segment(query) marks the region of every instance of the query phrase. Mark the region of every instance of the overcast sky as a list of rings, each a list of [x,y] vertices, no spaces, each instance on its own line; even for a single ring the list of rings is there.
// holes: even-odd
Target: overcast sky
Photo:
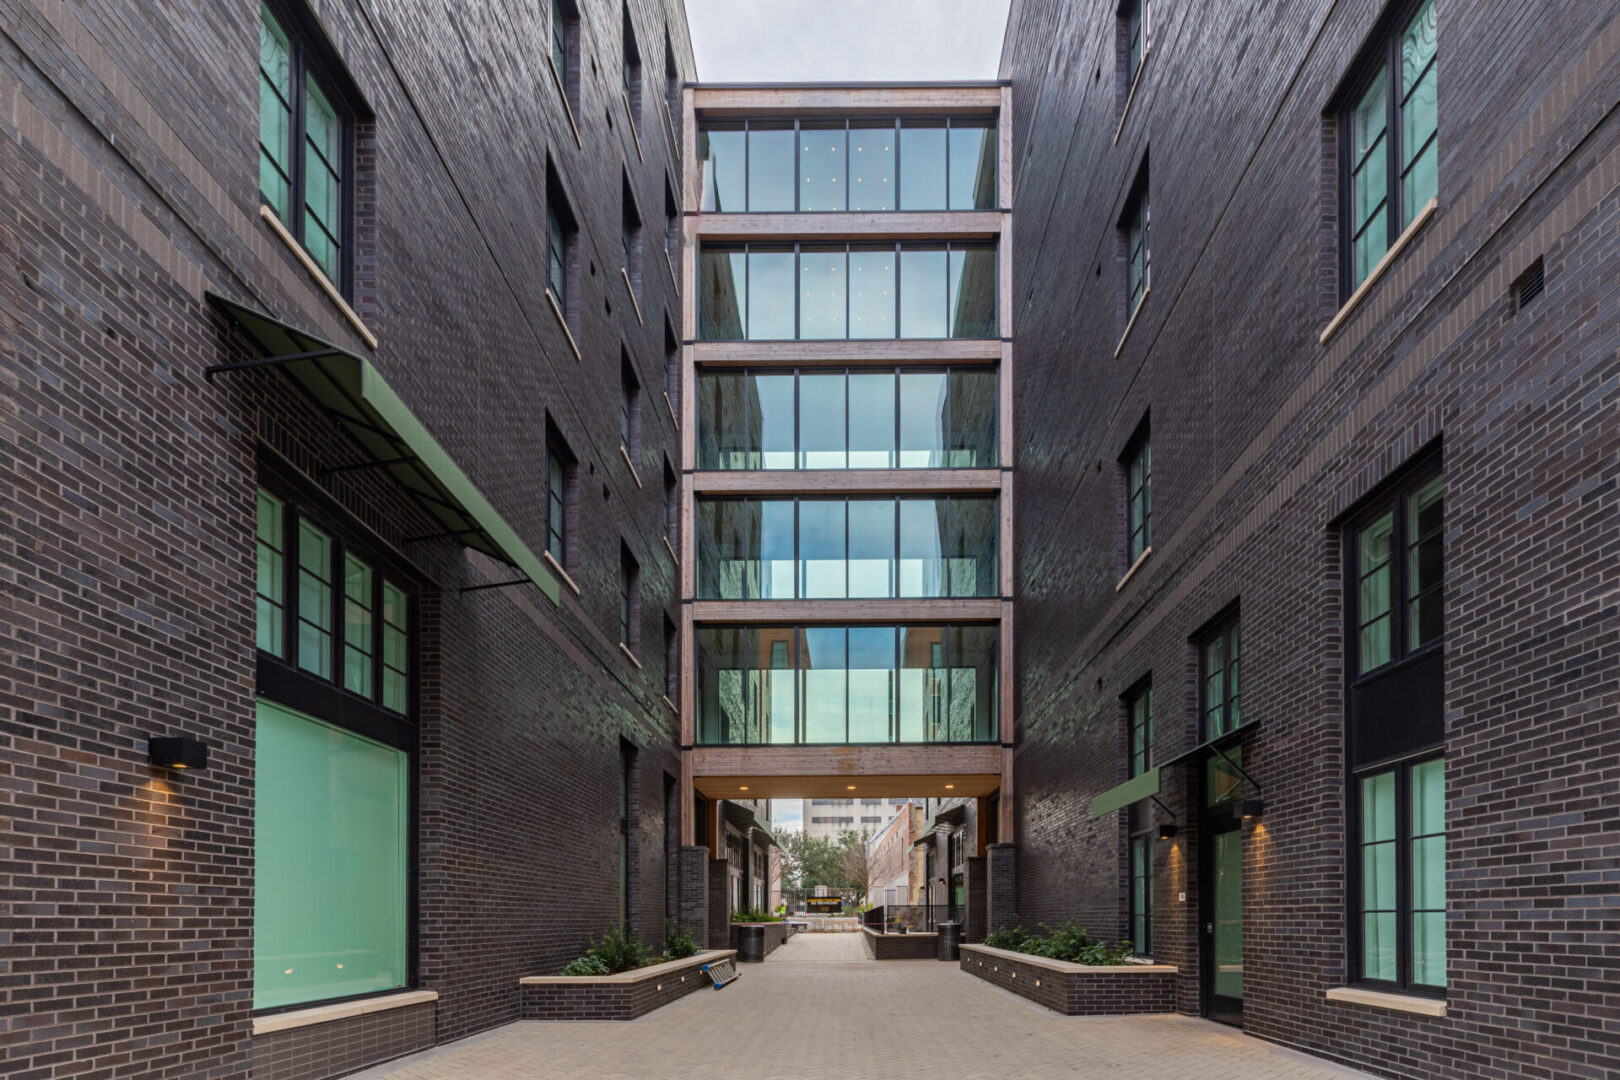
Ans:
[[[684,0],[696,58],[699,82],[884,81],[995,79],[1010,0]]]
[[[770,812],[772,828],[778,831],[785,829],[796,831],[802,830],[802,799],[775,799],[770,801]]]

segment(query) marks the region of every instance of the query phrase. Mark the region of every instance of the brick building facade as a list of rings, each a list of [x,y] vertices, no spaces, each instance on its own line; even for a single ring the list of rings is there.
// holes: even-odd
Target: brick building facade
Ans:
[[[1305,3],[1088,5],[1015,0],[1002,63],[1021,103],[1015,119],[1018,547],[1017,911],[1027,920],[1074,918],[1179,966],[1178,1009],[1238,1018],[1246,1031],[1392,1076],[1589,1076],[1615,1072],[1611,857],[1620,732],[1614,721],[1617,617],[1612,601],[1617,395],[1615,288],[1620,20],[1604,5]],[[1388,205],[1350,197],[1393,154]],[[1211,912],[1220,846],[1237,907]],[[1417,806],[1442,767],[1445,798],[1422,829]],[[1421,150],[1437,111],[1427,71],[1438,71],[1437,152]],[[1207,942],[1237,928],[1237,949],[1210,959]],[[1443,563],[1443,612],[1422,593]],[[1355,238],[1370,219],[1379,243],[1367,258]],[[1412,542],[1379,561],[1390,526]],[[1398,809],[1390,834],[1373,810],[1388,797]],[[1412,587],[1386,608],[1389,573]]]
[[[47,5],[9,2],[0,39],[0,228],[6,392],[0,803],[3,826],[0,1071],[9,1076],[320,1076],[516,1018],[518,977],[555,971],[621,915],[655,944],[678,891],[672,813],[679,775],[669,655],[679,607],[666,481],[678,460],[675,409],[664,397],[678,293],[679,85],[693,74],[684,13],[659,1],[476,5],[451,24],[438,13],[336,0],[175,11],[125,4]],[[294,767],[264,791],[266,708],[289,732],[287,754],[314,737],[394,769],[391,873],[415,879],[385,898],[407,930],[372,985],[397,989],[315,1016],[255,1008],[255,923],[275,882],[255,881],[256,840],[310,808],[278,795],[316,782]],[[181,772],[148,763],[148,738],[184,735],[208,744],[208,768]],[[563,540],[550,564],[547,451],[566,459]],[[309,381],[330,372],[371,411],[347,426]],[[321,359],[204,375],[206,368],[296,351],[316,340],[335,347]],[[386,414],[403,463],[387,464],[365,425]],[[561,279],[548,268],[548,214],[566,220]],[[265,518],[310,525],[290,555]],[[283,996],[298,1004],[335,995],[307,985]],[[270,610],[301,614],[290,639]]]

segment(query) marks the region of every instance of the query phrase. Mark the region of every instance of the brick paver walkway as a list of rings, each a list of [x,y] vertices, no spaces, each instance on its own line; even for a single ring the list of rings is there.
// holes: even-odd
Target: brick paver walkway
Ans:
[[[718,992],[703,990],[633,1022],[520,1022],[358,1074],[353,1080],[558,1080],[565,1078],[746,1078],[750,1080],[881,1077],[885,1080],[1002,1080],[1045,1077],[1155,1080],[1374,1080],[1369,1076],[1257,1040],[1216,1024],[1181,1016],[1063,1018],[938,961],[869,961],[858,934],[800,934],[781,947],[763,965],[744,965],[741,980]]]

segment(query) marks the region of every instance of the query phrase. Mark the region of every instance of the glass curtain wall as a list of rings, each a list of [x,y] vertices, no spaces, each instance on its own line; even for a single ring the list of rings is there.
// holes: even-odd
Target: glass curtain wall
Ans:
[[[699,340],[985,339],[997,336],[997,253],[994,243],[953,241],[912,243],[780,244],[710,245],[699,250]]]
[[[710,470],[952,468],[985,468],[997,465],[997,371],[992,366],[938,370],[891,369],[886,371],[809,369],[804,371],[699,370],[698,376],[698,468]]]
[[[792,212],[988,210],[996,207],[998,162],[995,116],[912,118],[704,120],[697,135],[704,212]]]
[[[871,743],[992,742],[999,738],[997,684],[997,628],[983,625],[909,626],[699,627],[696,633],[696,681],[699,743],[706,745],[820,743],[825,744]]]
[[[698,593],[699,599],[744,600],[768,599],[993,597],[999,594],[997,571],[998,502],[994,496],[952,496],[929,498],[737,498],[704,500],[697,503]]]

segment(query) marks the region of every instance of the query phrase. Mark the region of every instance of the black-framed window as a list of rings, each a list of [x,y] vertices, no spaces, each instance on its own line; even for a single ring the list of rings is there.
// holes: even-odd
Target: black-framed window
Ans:
[[[640,616],[640,600],[639,596],[640,574],[639,563],[621,541],[619,625],[620,642],[634,655],[639,652],[640,638],[639,630]]]
[[[628,176],[622,177],[621,237],[622,267],[631,284],[633,290],[638,290],[641,284],[642,220],[636,207]]]
[[[665,227],[663,237],[664,252],[673,270],[678,255],[680,238],[680,218],[679,207],[672,184],[666,173],[665,194]]]
[[[682,379],[681,356],[679,342],[674,330],[666,315],[665,324],[664,363],[664,389],[668,409],[676,425],[681,424],[681,387]]]
[[[672,702],[677,701],[679,690],[679,631],[674,622],[665,614],[663,621],[665,675],[664,692],[667,699]]]
[[[278,0],[261,4],[259,71],[259,181],[261,197],[330,281],[345,296],[351,295],[352,178],[357,110],[333,66],[323,55],[330,47],[317,40],[313,16],[291,8],[298,0]]]
[[[556,563],[566,569],[569,565],[571,518],[574,506],[575,459],[558,435],[551,432],[548,436],[547,455],[547,530],[546,551]]]
[[[1150,230],[1151,220],[1149,200],[1148,174],[1145,167],[1120,222],[1125,274],[1125,316],[1128,321],[1141,303],[1151,283],[1151,247]]]
[[[1356,810],[1353,938],[1357,943],[1352,962],[1361,982],[1405,990],[1443,992],[1446,985],[1445,790],[1444,757],[1430,755],[1363,772],[1354,779],[1352,801]]]
[[[1124,65],[1123,90],[1127,95],[1134,84],[1151,43],[1151,11],[1150,0],[1123,0],[1117,10],[1122,50],[1121,55]]]
[[[1340,135],[1341,187],[1341,297],[1347,299],[1380,261],[1393,242],[1438,192],[1437,22],[1435,0],[1397,3],[1379,24],[1363,53],[1337,115]]]
[[[579,79],[579,12],[572,0],[551,0],[551,25],[550,60],[567,104],[572,108],[577,108]]]
[[[665,99],[664,106],[674,140],[674,153],[677,161],[683,152],[682,141],[679,136],[682,111],[681,94],[682,78],[670,36],[666,27],[664,36],[665,44]]]
[[[1198,644],[1200,664],[1199,703],[1203,738],[1212,739],[1237,728],[1242,723],[1240,682],[1241,642],[1241,620],[1236,614],[1224,619],[1203,636]]]
[[[1154,832],[1149,829],[1130,834],[1128,852],[1129,937],[1133,952],[1139,955],[1150,955],[1153,950],[1153,936]]]
[[[576,259],[577,225],[560,181],[554,172],[548,168],[546,219],[547,271],[546,283],[566,321],[573,320],[573,285],[577,278],[575,263]]]
[[[1125,484],[1125,500],[1126,560],[1128,565],[1135,563],[1152,546],[1152,455],[1150,430],[1145,423],[1133,437],[1121,459]]]
[[[642,416],[641,387],[628,354],[621,346],[621,385],[619,434],[621,443],[632,463],[639,462],[641,449],[641,432]]]
[[[678,551],[680,538],[680,493],[678,477],[673,467],[666,457],[663,467],[663,474],[665,509],[665,536],[673,550]]]
[[[1414,654],[1439,647],[1444,633],[1443,578],[1444,477],[1435,466],[1420,472],[1359,516],[1348,533],[1354,576],[1349,598],[1355,629],[1350,645],[1352,678],[1359,678]]]
[[[631,929],[631,902],[633,882],[632,849],[631,843],[633,822],[636,749],[629,741],[621,738],[619,745],[619,863],[618,886],[619,920],[622,929],[628,934]]]
[[[1152,723],[1152,686],[1150,681],[1143,681],[1126,695],[1125,701],[1128,731],[1128,772],[1131,777],[1140,775],[1152,767],[1153,728]]]
[[[642,92],[642,61],[635,33],[629,3],[623,5],[622,40],[623,44],[622,73],[623,92],[630,112],[633,126],[639,130]]]

